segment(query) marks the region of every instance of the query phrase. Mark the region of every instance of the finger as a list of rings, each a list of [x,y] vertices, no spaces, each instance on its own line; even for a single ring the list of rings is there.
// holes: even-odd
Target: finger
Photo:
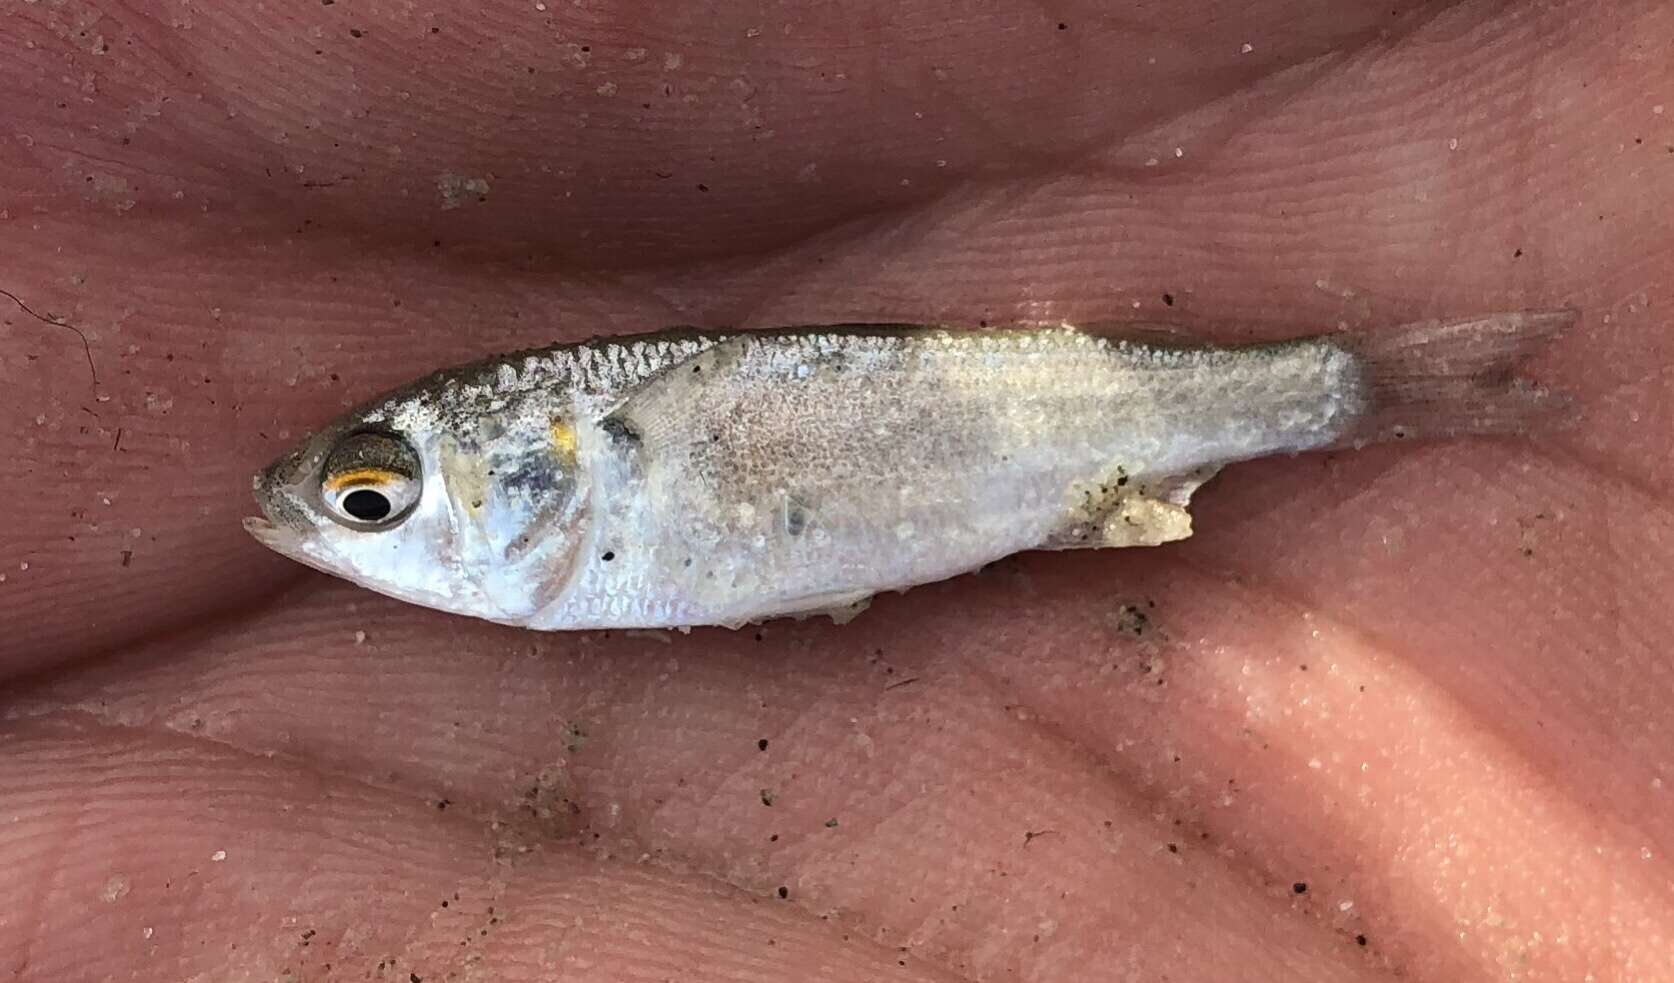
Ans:
[[[598,641],[572,653],[561,635],[536,656],[522,633],[467,631],[455,618],[405,619],[396,607],[373,604],[355,613],[300,607],[248,634],[172,655],[139,681],[80,694],[75,705],[148,732],[159,728],[305,762],[317,769],[403,790],[423,809],[500,824],[530,824],[545,838],[686,864],[765,897],[782,894],[852,931],[965,974],[1065,975],[1071,967],[1123,965],[1213,979],[1238,965],[1252,978],[1371,979],[1378,974],[1350,938],[1294,909],[1290,889],[1224,860],[1216,849],[1109,782],[1093,762],[1005,703],[981,675],[947,676],[886,690],[903,672],[853,658],[853,636],[835,644],[815,633],[693,636],[685,654],[639,636]],[[900,619],[886,626],[903,661],[925,657],[932,639]]]
[[[872,10],[853,3],[787,17],[744,4],[702,9],[647,3],[601,8],[496,0],[461,11],[416,16],[344,4],[194,10],[191,15],[151,14],[88,2],[19,10],[0,49],[0,87],[15,94],[16,129],[29,137],[14,153],[35,177],[34,194],[119,208],[141,203],[223,213],[231,207],[314,221],[316,230],[361,229],[414,245],[437,238],[545,245],[575,262],[645,265],[648,259],[761,251],[855,215],[931,197],[977,175],[1002,175],[1083,154],[1097,143],[1229,93],[1263,75],[1406,24],[1414,3],[1339,2],[1326,10],[1292,0],[1263,0],[1228,18],[1213,0],[1107,6],[916,2]]]
[[[1674,848],[1663,784],[1674,779],[1661,752],[1674,687],[1659,640],[1673,625],[1656,599],[1669,591],[1668,510],[1636,488],[1618,486],[1570,460],[1549,460],[1511,448],[1460,448],[1431,460],[1373,460],[1329,466],[1352,491],[1333,502],[1298,503],[1274,486],[1272,472],[1251,475],[1247,514],[1217,502],[1206,511],[1204,522],[1222,521],[1227,535],[1183,551],[1213,576],[1250,584],[1282,605],[1322,613],[1360,634],[1359,646],[1397,656],[1473,719],[1492,723],[1493,733],[1577,802],[1634,828],[1658,853]],[[1424,508],[1410,505],[1413,488],[1424,488]],[[1631,534],[1617,517],[1625,513],[1638,517]]]
[[[802,909],[656,864],[521,843],[515,830],[493,830],[354,783],[322,779],[278,760],[258,760],[199,741],[167,739],[93,726],[43,725],[9,729],[3,740],[8,820],[0,830],[0,858],[17,888],[0,917],[0,960],[16,979],[142,978],[387,979],[418,981],[455,978],[611,980],[662,977],[716,981],[951,979],[912,957],[848,934]]]
[[[1559,353],[1590,394],[1601,398],[1613,441],[1659,426],[1628,427],[1630,411],[1658,404],[1670,342],[1657,314],[1669,301],[1668,229],[1648,203],[1673,194],[1674,104],[1658,113],[1670,73],[1665,62],[1637,58],[1618,44],[1620,36],[1665,36],[1671,15],[1662,4],[1617,5],[1606,18],[1587,5],[1554,5],[1502,19],[1465,3],[1409,38],[1253,87],[1234,101],[1235,120],[1207,128],[1194,118],[1112,145],[1105,161],[1052,179],[972,185],[912,212],[857,223],[770,258],[706,264],[664,286],[665,296],[701,317],[771,325],[833,308],[855,318],[912,317],[977,322],[1168,318],[1234,339],[1338,328],[1368,328],[1411,317],[1533,305],[1573,305],[1589,317]],[[1660,475],[1666,455],[1640,452],[1630,464],[1640,476]],[[1586,89],[1552,91],[1550,79],[1586,73]],[[1571,442],[1579,450],[1601,432],[1588,427]]]

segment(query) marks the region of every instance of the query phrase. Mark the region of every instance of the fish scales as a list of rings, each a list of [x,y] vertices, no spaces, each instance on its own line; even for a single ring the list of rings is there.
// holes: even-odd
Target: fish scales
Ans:
[[[1227,460],[1329,443],[1357,397],[1355,370],[1344,352],[1328,345],[1294,346],[1232,354],[1211,350],[1179,352],[1115,343],[1074,331],[1037,332],[763,335],[709,350],[667,380],[629,398],[612,417],[638,436],[634,452],[641,468],[600,488],[605,499],[627,504],[599,523],[589,577],[606,594],[644,595],[652,579],[690,606],[684,616],[740,623],[764,604],[776,611],[820,610],[878,586],[897,587],[939,579],[1045,543],[1077,513],[1077,479],[1131,480],[1131,494],[1143,497],[1149,485]],[[591,622],[598,617],[595,594],[581,591],[540,616],[555,623]]]

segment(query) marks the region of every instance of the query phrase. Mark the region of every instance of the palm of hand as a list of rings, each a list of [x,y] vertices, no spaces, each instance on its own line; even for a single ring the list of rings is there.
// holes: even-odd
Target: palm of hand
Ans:
[[[1667,552],[1665,343],[1653,312],[1669,302],[1674,136],[1654,97],[1672,79],[1647,39],[1669,37],[1674,14],[1652,3],[1510,12],[1476,3],[1422,15],[1366,4],[1315,11],[1274,1],[1253,12],[1143,4],[1126,14],[900,5],[792,18],[767,9],[696,14],[505,3],[413,21],[339,5],[280,12],[27,7],[0,29],[12,140],[0,154],[0,287],[87,332],[97,386],[68,331],[6,312],[6,447],[0,666],[12,679],[1,738],[0,861],[17,893],[0,914],[0,965],[18,978],[753,979],[759,978],[1304,979],[1646,979],[1669,973],[1669,673],[1660,651]],[[397,605],[265,555],[239,532],[247,475],[291,437],[384,385],[497,348],[678,323],[763,325],[842,320],[1001,321],[1145,316],[1244,324],[1263,332],[1565,303],[1588,315],[1555,357],[1588,420],[1559,436],[1268,462],[1231,470],[1200,498],[1197,539],[1164,550],[1032,556],[879,603],[859,621],[670,636],[523,634]]]

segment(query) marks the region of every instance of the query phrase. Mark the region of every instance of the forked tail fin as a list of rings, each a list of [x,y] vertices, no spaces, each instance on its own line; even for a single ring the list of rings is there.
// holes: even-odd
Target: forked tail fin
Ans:
[[[1570,398],[1513,375],[1515,369],[1576,322],[1577,314],[1570,309],[1499,313],[1448,321],[1431,320],[1335,341],[1357,358],[1364,371],[1366,409],[1356,425],[1337,442],[1337,446],[1359,446],[1391,440],[1522,433],[1563,422],[1570,416]]]

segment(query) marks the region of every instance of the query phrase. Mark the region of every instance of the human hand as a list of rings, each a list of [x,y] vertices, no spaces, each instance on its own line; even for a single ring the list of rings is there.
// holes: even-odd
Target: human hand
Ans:
[[[1674,290],[1674,137],[1666,4],[1374,4],[898,5],[615,7],[523,0],[408,14],[360,3],[131,6],[69,0],[14,7],[0,23],[0,284],[34,314],[0,296],[1,574],[0,865],[14,894],[0,910],[0,967],[17,979],[751,979],[1644,980],[1674,975],[1669,666],[1668,309]],[[777,623],[738,633],[536,635],[402,606],[269,555],[242,533],[250,474],[297,436],[366,396],[440,366],[510,348],[681,323],[754,327],[863,319],[959,323],[1168,318],[1237,339],[1550,304],[1584,311],[1545,374],[1579,396],[1583,423],[1559,434],[1270,461],[1230,469],[1199,495],[1194,539],[1158,550],[1036,555],[877,603],[854,624]]]

